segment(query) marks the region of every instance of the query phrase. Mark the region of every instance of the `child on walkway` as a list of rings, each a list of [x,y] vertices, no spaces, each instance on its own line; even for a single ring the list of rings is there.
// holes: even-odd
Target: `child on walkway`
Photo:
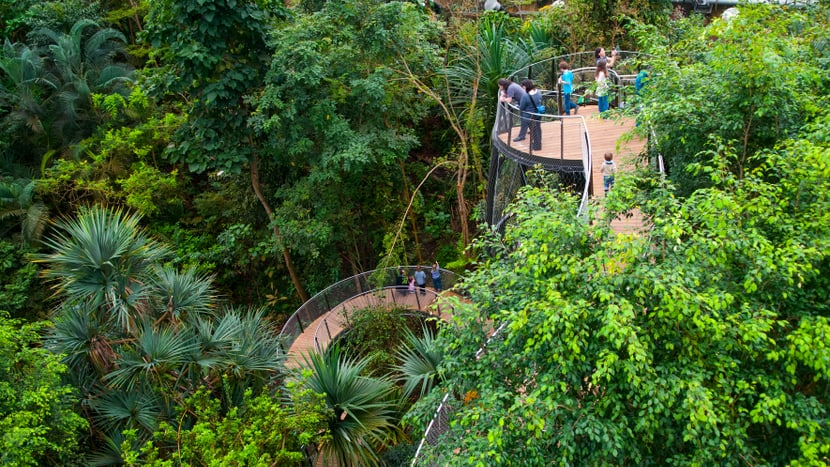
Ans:
[[[558,81],[561,86],[563,97],[563,103],[565,115],[570,115],[570,109],[574,108],[574,115],[578,114],[579,106],[571,102],[574,76],[568,63],[564,60],[559,62],[559,68],[562,73]]]
[[[614,185],[615,175],[617,168],[613,160],[613,152],[606,152],[604,155],[604,161],[601,166],[601,172],[603,176],[604,192],[607,193],[611,188]]]

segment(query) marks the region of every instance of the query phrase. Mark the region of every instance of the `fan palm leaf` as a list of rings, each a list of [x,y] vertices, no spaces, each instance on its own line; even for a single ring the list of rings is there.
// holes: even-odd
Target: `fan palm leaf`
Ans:
[[[97,380],[113,368],[113,364],[117,357],[107,331],[107,327],[97,320],[87,304],[80,302],[64,305],[54,319],[55,325],[45,340],[45,346],[52,351],[63,356],[63,361],[70,369],[69,376],[76,380],[76,386],[82,388],[85,393],[89,393]]]
[[[127,391],[111,390],[100,397],[92,400],[90,406],[94,409],[96,414],[93,418],[103,432],[113,432],[125,429],[140,428],[151,434],[158,428],[158,424],[162,411],[158,397],[150,391]]]
[[[224,377],[225,393],[229,404],[238,405],[242,400],[246,389],[251,388],[255,395],[259,393],[277,376],[283,371],[285,358],[278,329],[268,320],[264,309],[247,310],[243,312],[233,309],[227,309],[217,319],[214,335],[226,340],[225,351],[217,354],[220,360],[218,369]]]
[[[197,314],[207,314],[212,312],[217,298],[216,293],[212,285],[212,278],[198,273],[194,268],[181,272],[169,267],[164,267],[157,270],[151,280],[149,292],[156,302],[154,307],[158,310],[163,310],[167,313],[168,317],[177,321],[181,319],[183,315]]]
[[[408,397],[412,395],[416,389],[420,388],[419,397],[422,397],[431,390],[435,383],[438,375],[438,367],[443,360],[444,354],[443,348],[438,344],[432,331],[424,325],[422,337],[417,337],[410,329],[405,330],[405,344],[395,351],[401,363],[395,368],[401,376],[404,394]]]
[[[339,346],[334,345],[322,354],[313,353],[305,357],[306,366],[313,371],[307,381],[308,386],[316,392],[324,394],[326,402],[333,414],[329,421],[329,428],[332,435],[330,440],[321,447],[321,453],[324,459],[335,461],[340,465],[353,465],[362,464],[379,465],[379,460],[372,447],[382,443],[395,428],[397,411],[394,399],[395,387],[391,380],[362,375],[370,361],[366,358],[357,360],[348,358],[340,352]]]
[[[35,256],[35,261],[48,264],[43,276],[54,281],[56,292],[64,294],[72,301],[87,301],[99,306],[115,320],[120,328],[128,332],[133,329],[135,319],[146,305],[147,291],[145,286],[156,262],[164,259],[170,253],[166,247],[147,236],[138,224],[141,216],[125,214],[122,210],[113,210],[96,206],[82,211],[77,219],[63,219],[57,223],[58,233],[45,240],[46,245],[53,249],[55,253]]]
[[[135,390],[140,384],[146,381],[158,388],[167,389],[163,394],[168,397],[174,397],[179,392],[177,387],[180,376],[184,371],[190,355],[197,349],[194,342],[178,331],[166,326],[154,327],[149,321],[143,321],[140,325],[135,340],[121,348],[118,368],[105,375],[104,380],[114,387],[129,391]]]

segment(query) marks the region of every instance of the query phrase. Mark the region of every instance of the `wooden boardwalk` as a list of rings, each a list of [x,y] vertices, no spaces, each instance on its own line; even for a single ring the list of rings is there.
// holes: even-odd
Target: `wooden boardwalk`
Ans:
[[[612,152],[619,172],[623,172],[634,168],[639,154],[645,149],[646,141],[640,138],[633,138],[626,142],[622,142],[621,137],[635,127],[635,119],[628,117],[599,118],[596,105],[580,107],[578,115],[584,118],[591,143],[592,155],[592,196],[596,198],[604,197],[603,178],[600,169],[605,152]],[[582,150],[579,138],[579,129],[575,119],[566,119],[564,124],[559,120],[541,123],[542,143],[540,151],[531,151],[534,156],[544,158],[582,160]],[[620,233],[636,233],[642,230],[642,216],[637,212],[631,218],[613,220],[611,228]],[[523,152],[530,152],[529,138],[519,142],[508,141],[508,135],[515,137],[518,133],[518,126],[510,133],[501,134],[500,138],[503,142]],[[560,141],[564,141],[564,147],[560,147]]]
[[[403,293],[392,288],[388,288],[354,297],[337,305],[329,312],[321,316],[305,328],[304,332],[297,337],[290,347],[285,364],[286,368],[296,368],[303,365],[303,356],[315,350],[316,345],[324,349],[330,341],[343,331],[347,326],[347,317],[351,311],[377,306],[396,306],[426,312],[445,320],[448,316],[447,311],[439,306],[432,307],[441,298],[432,288],[427,287],[426,293],[422,295],[417,289],[415,293]]]

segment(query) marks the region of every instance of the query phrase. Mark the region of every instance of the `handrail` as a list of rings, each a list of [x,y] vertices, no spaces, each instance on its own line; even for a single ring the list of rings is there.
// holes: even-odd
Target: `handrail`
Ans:
[[[493,143],[501,147],[503,156],[527,166],[541,165],[545,170],[574,172],[581,171],[584,178],[578,210],[578,215],[582,216],[586,213],[590,192],[592,168],[592,151],[588,126],[583,116],[579,115],[561,115],[530,113],[531,117],[540,125],[548,123],[558,124],[559,129],[558,140],[558,155],[547,150],[533,151],[532,145],[517,147],[513,142],[514,122],[521,121],[522,117],[521,113],[515,105],[508,103],[500,103],[497,107],[496,119],[491,136]],[[579,154],[569,153],[566,159],[565,151],[566,142],[573,138],[575,133],[578,140]],[[503,219],[493,219],[494,224],[500,225]],[[552,94],[544,89],[540,91],[543,96]],[[506,142],[501,138],[506,135]],[[526,152],[526,147],[531,147]]]
[[[339,281],[323,289],[301,305],[287,320],[280,333],[287,351],[299,335],[303,333],[305,329],[320,317],[351,298],[369,291],[377,289],[379,284],[395,284],[395,277],[400,268],[404,268],[409,276],[417,269],[417,265],[382,268],[366,271]],[[456,283],[457,277],[455,273],[440,267],[443,289],[448,290]],[[421,266],[426,273],[427,285],[432,283],[429,266]]]
[[[322,352],[348,325],[348,319],[352,311],[380,305],[398,305],[428,313],[432,304],[436,302],[435,309],[439,318],[441,313],[440,305],[435,301],[441,294],[432,289],[426,289],[422,291],[416,286],[415,291],[410,293],[406,286],[389,286],[364,292],[342,303],[327,313],[314,330],[314,347],[317,352]],[[346,319],[346,327],[339,319]],[[410,302],[414,300],[414,309]]]
[[[428,425],[409,466],[413,467],[415,466],[421,451],[424,445],[427,441],[433,427],[438,419],[443,416],[446,416],[448,411],[449,411],[447,402],[451,393],[447,392],[438,407],[433,418]],[[500,335],[501,331],[505,328],[508,323],[507,322],[503,322],[486,341],[475,354],[475,358],[479,359],[492,340]]]

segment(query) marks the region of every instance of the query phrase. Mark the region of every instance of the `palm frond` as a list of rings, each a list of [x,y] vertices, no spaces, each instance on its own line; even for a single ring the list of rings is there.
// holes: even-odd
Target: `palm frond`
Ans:
[[[218,296],[212,285],[212,277],[200,274],[194,268],[181,272],[169,267],[164,267],[157,270],[151,280],[150,286],[152,295],[156,301],[155,305],[159,311],[163,311],[169,314],[173,319],[180,320],[185,315],[195,314],[195,315],[212,313]]]
[[[138,224],[140,216],[127,214],[122,211],[97,206],[82,210],[76,219],[64,219],[56,222],[57,232],[43,242],[55,251],[51,254],[35,256],[35,261],[48,264],[43,276],[54,281],[56,290],[76,301],[87,300],[111,309],[115,318],[125,330],[129,331],[135,317],[140,314],[139,306],[145,301],[147,291],[143,285],[148,282],[156,263],[165,259],[169,252],[168,248],[160,244],[146,235]]]
[[[72,375],[87,375],[95,379],[111,369],[116,355],[112,347],[106,327],[96,317],[94,308],[83,302],[64,304],[54,319],[55,325],[45,340],[45,346],[52,351],[63,356],[63,360],[71,370]]]
[[[418,337],[408,329],[405,330],[405,345],[395,350],[400,363],[396,368],[397,372],[401,375],[400,379],[403,383],[403,392],[408,397],[413,394],[416,389],[420,388],[419,397],[422,397],[432,389],[438,374],[438,367],[443,360],[443,348],[439,346],[432,332],[428,327],[424,326],[422,337]]]
[[[128,391],[133,390],[144,381],[151,381],[157,387],[163,388],[168,387],[171,391],[170,396],[177,394],[175,386],[180,374],[184,371],[191,355],[197,349],[192,340],[186,338],[180,332],[165,326],[155,327],[150,323],[145,321],[140,324],[137,339],[122,350],[119,362],[119,368],[107,374],[103,379],[115,387]]]
[[[389,432],[395,429],[397,412],[394,397],[395,391],[394,384],[388,379],[362,375],[369,362],[368,358],[356,360],[344,356],[336,344],[322,354],[313,353],[304,357],[307,367],[313,371],[307,382],[308,386],[316,392],[324,394],[327,405],[333,410],[333,416],[329,421],[329,427],[332,434],[331,440],[322,446],[322,454],[324,459],[336,460],[339,465],[354,465],[360,463],[376,465],[380,462],[372,447],[383,442]]]
[[[157,429],[159,420],[162,413],[162,405],[157,396],[150,391],[126,391],[113,390],[91,401],[90,405],[96,412],[94,419],[104,432],[110,432],[119,431],[124,429],[139,428],[145,430],[147,434],[151,434]]]

